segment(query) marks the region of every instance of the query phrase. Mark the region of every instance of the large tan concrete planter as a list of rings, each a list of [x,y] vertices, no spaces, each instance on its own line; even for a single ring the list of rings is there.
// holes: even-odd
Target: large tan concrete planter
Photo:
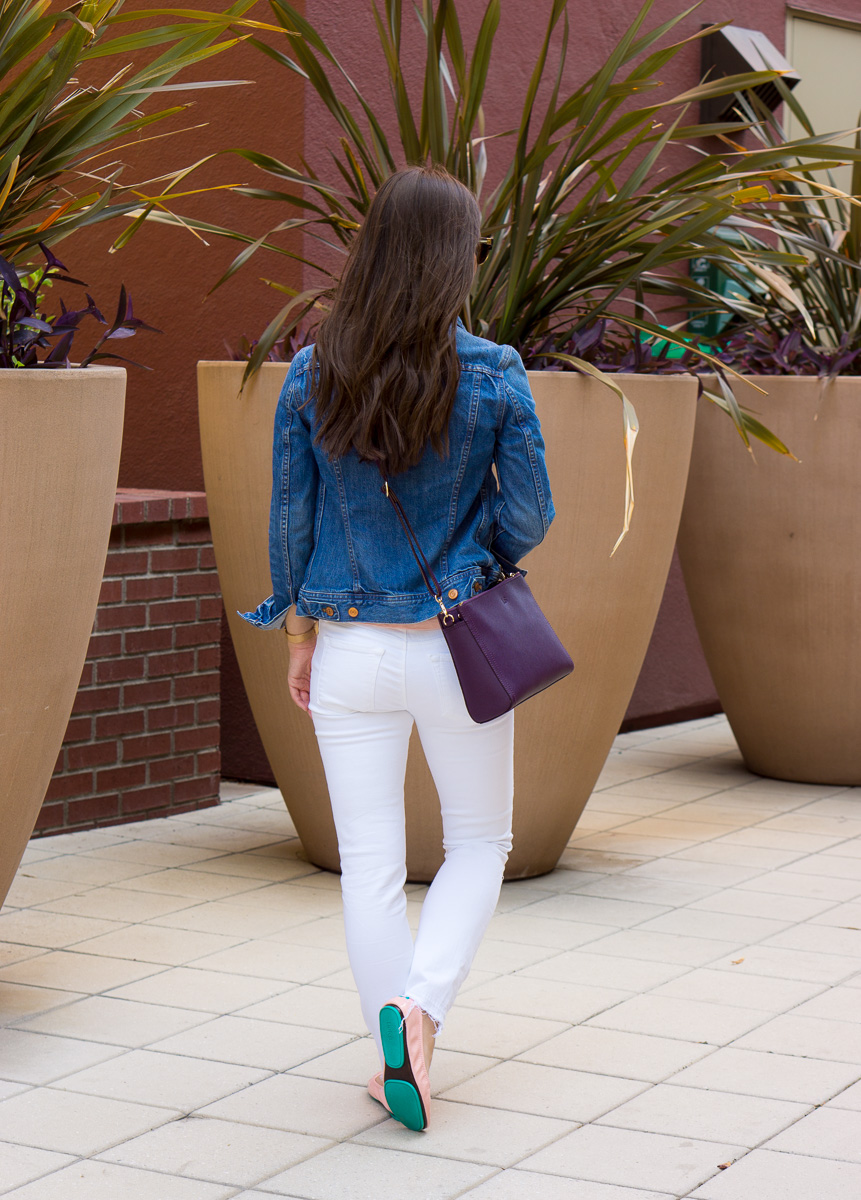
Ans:
[[[635,452],[636,508],[632,531],[612,560],[609,555],[621,527],[624,503],[624,463],[620,404],[602,384],[571,374],[549,372],[530,375],[548,448],[548,467],[558,515],[545,542],[524,561],[535,595],[575,660],[575,674],[519,709],[516,715],[514,848],[506,871],[507,879],[544,873],[554,867],[593,788],[621,722],[647,647],[669,569],[685,485],[695,416],[696,382],[689,378],[625,377],[625,386],[638,412],[641,429]],[[249,699],[272,768],[310,860],[327,869],[338,870],[337,844],[311,720],[290,702],[286,682],[288,655],[284,635],[254,630],[234,614],[252,607],[271,591],[267,556],[273,420],[285,366],[268,364],[239,398],[242,363],[199,363],[199,398],[205,480],[216,558],[233,640]],[[442,859],[438,800],[416,738],[411,748],[407,777],[408,872],[412,880],[431,879]]]
[[[5,898],[38,815],[61,745],[80,679],[97,604],[110,533],[122,436],[126,370],[110,366],[63,370],[0,370],[0,669],[0,903]]]
[[[829,385],[817,379],[761,377],[755,381],[769,393],[763,397],[741,386],[742,399],[793,451],[800,463],[757,447],[755,465],[728,420],[709,404],[700,407],[679,543],[682,566],[700,638],[722,704],[748,767],[757,773],[783,779],[828,784],[861,785],[861,378],[840,378]]]

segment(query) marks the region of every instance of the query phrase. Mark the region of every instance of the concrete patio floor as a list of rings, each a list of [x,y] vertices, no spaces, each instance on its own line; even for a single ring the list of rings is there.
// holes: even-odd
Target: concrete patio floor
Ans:
[[[417,1135],[392,1122],[364,1090],[376,1056],[363,1026],[343,944],[338,879],[306,863],[278,791],[225,783],[223,806],[177,817],[33,841],[0,919],[0,1194],[20,1200],[208,1200],[292,1197],[315,1200],[632,1200],[859,1200],[861,1186],[861,789],[786,784],[747,773],[723,717],[621,736],[557,871],[539,879],[506,884],[487,938],[437,1045],[430,1130]],[[415,917],[425,888],[410,886]]]

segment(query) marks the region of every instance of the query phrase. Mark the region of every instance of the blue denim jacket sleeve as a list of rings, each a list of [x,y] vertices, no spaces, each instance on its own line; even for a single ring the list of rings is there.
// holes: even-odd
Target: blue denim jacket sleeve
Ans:
[[[307,355],[300,352],[292,362],[279,397],[274,426],[272,472],[273,476],[269,533],[269,553],[273,595],[261,603],[255,611],[238,614],[251,624],[261,628],[279,628],[283,626],[287,611],[295,601],[306,572],[313,549],[314,523],[319,477],[310,427],[299,410],[305,398],[306,364]]]
[[[519,354],[513,348],[507,347],[509,356],[504,366],[501,389],[502,411],[495,452],[495,459],[500,495],[494,514],[494,533],[489,549],[513,565],[542,541],[555,515],[545,462],[545,446],[526,372]]]

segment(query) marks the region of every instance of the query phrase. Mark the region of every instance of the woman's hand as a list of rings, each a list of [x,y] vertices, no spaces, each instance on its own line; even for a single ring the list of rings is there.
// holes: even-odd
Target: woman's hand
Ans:
[[[316,643],[316,636],[306,642],[290,646],[288,674],[288,685],[291,698],[301,709],[307,713],[309,708],[310,692],[311,662]]]

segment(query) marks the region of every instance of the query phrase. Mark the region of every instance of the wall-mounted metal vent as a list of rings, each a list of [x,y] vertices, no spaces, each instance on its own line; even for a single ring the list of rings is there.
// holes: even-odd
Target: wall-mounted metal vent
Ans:
[[[790,88],[794,88],[801,78],[763,32],[730,25],[702,40],[702,73],[704,78],[713,79],[754,71],[773,70],[784,71],[783,81]],[[710,123],[732,118],[736,98],[731,94],[702,101],[700,108],[701,121]],[[781,102],[779,91],[773,83],[767,83],[751,90],[773,111]]]

